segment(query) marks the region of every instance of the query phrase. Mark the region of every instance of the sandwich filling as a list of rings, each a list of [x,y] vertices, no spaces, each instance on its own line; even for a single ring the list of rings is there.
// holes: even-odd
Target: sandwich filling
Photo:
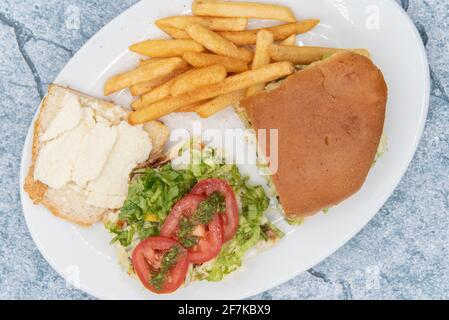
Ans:
[[[176,208],[189,206],[185,202],[194,201],[189,195],[198,183],[203,183],[209,179],[220,180],[230,186],[229,190],[237,199],[238,224],[231,237],[222,239],[217,246],[210,236],[203,236],[197,226],[208,225],[209,233],[215,216],[220,216],[227,211],[225,195],[218,192],[213,193],[198,205],[190,217],[181,218],[178,222],[178,231],[176,238],[179,244],[188,250],[199,250],[207,247],[207,259],[198,259],[198,254],[192,255],[196,257],[188,273],[188,280],[193,281],[198,280],[219,281],[229,274],[239,269],[250,252],[273,244],[284,235],[282,231],[270,223],[266,216],[271,206],[271,196],[268,186],[250,184],[249,177],[243,176],[236,165],[226,164],[220,150],[210,147],[203,148],[198,144],[191,141],[175,147],[170,151],[170,162],[158,168],[141,168],[134,171],[127,199],[119,214],[108,214],[104,220],[106,228],[115,236],[112,242],[117,245],[120,264],[131,274],[138,273],[140,267],[131,259],[136,247],[147,239],[166,235],[164,226],[172,223],[172,211],[177,212]]]
[[[148,159],[152,149],[152,144],[148,134],[141,126],[130,126],[125,120],[127,113],[121,108],[117,106],[106,108],[96,104],[87,104],[74,94],[67,93],[62,101],[62,106],[51,122],[46,131],[39,136],[39,142],[41,146],[36,162],[34,177],[35,181],[40,181],[53,189],[59,190],[69,185],[82,191],[86,198],[86,203],[95,207],[113,209],[117,209],[122,206],[127,196],[129,175],[136,165]]]

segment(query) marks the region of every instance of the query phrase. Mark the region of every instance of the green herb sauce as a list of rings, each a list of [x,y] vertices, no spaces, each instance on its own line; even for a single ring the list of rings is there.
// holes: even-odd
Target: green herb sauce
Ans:
[[[199,225],[206,225],[211,222],[215,214],[219,213],[223,213],[226,209],[224,197],[221,193],[215,192],[209,197],[205,200],[200,203],[198,207],[195,211],[191,219],[183,218],[180,220],[178,238],[179,242],[186,248],[190,248],[194,246],[199,242],[199,238],[191,234],[195,227]]]
[[[150,284],[155,288],[160,291],[164,283],[167,273],[176,265],[180,252],[179,246],[174,246],[168,250],[163,256],[161,264],[160,269],[156,271],[151,274]]]

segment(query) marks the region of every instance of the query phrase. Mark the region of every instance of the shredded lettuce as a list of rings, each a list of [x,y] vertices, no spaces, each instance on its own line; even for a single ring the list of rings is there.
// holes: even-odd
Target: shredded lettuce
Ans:
[[[321,60],[325,60],[331,57],[334,53],[325,53],[324,55],[323,53]]]
[[[287,223],[293,226],[298,226],[303,224],[305,220],[303,219],[305,218],[286,218]]]
[[[373,167],[376,164],[380,157],[381,158],[388,150],[388,138],[384,131],[381,137],[380,141],[376,154],[375,159],[373,163]]]
[[[178,157],[186,156],[185,152],[190,152],[190,162],[180,168],[174,168],[174,163],[165,165],[160,168],[150,168],[137,170],[133,173],[134,177],[130,185],[127,199],[119,214],[118,219],[106,225],[110,232],[115,235],[113,241],[128,249],[139,241],[151,236],[156,236],[160,234],[160,229],[172,206],[189,192],[198,181],[208,178],[218,178],[226,180],[232,187],[239,200],[240,210],[239,227],[234,238],[224,245],[221,252],[217,258],[210,262],[201,266],[197,266],[193,269],[194,279],[205,279],[211,281],[218,281],[241,266],[245,255],[249,250],[261,242],[277,240],[283,236],[282,232],[268,222],[264,214],[269,205],[270,201],[263,187],[259,185],[253,186],[248,183],[248,177],[242,176],[237,166],[232,164],[226,164],[224,160],[216,150],[209,148],[201,152],[195,149],[187,151],[184,146],[176,153]],[[156,217],[156,221],[148,221],[147,216]]]
[[[169,164],[157,169],[150,168],[139,170],[134,172],[135,176],[129,187],[128,196],[119,214],[119,219],[115,224],[111,224],[108,228],[115,236],[112,242],[119,242],[122,246],[127,247],[132,243],[135,234],[141,240],[151,236],[159,235],[161,225],[175,203],[188,193],[197,181],[191,172],[187,170],[174,171]],[[155,216],[157,221],[150,222],[145,220],[149,214]]]

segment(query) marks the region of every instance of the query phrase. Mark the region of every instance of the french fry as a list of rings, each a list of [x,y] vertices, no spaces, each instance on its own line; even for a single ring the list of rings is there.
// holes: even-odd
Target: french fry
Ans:
[[[174,82],[174,79],[172,79],[162,84],[151,91],[143,95],[132,103],[132,109],[135,110],[139,110],[149,105],[164,99],[168,97],[170,94],[170,89]]]
[[[224,38],[230,41],[236,45],[238,46],[247,45],[253,45],[256,43],[256,39],[257,37],[256,33],[251,30],[244,30],[246,31],[236,32],[220,32],[219,34]]]
[[[141,83],[134,85],[129,88],[131,95],[135,97],[143,95],[153,90],[163,84],[173,79],[173,73],[170,74],[161,78],[156,79]]]
[[[320,23],[320,19],[311,19],[307,20],[304,20],[293,23],[285,24],[268,28],[269,31],[273,33],[274,39],[276,41],[285,39],[292,35],[297,35],[305,33],[313,29]]]
[[[241,31],[245,29],[249,21],[245,18],[226,18],[208,17],[186,16],[174,16],[157,20],[156,25],[160,28],[169,27],[184,30],[191,24],[199,24],[211,30],[216,31]]]
[[[196,107],[191,110],[198,114],[202,118],[208,118],[222,110],[234,104],[237,104],[240,100],[244,98],[245,94],[245,90],[240,90],[219,96]]]
[[[159,119],[166,115],[175,112],[181,108],[190,106],[192,103],[188,100],[177,103],[175,108],[172,106],[176,103],[174,102],[182,99],[179,98],[167,97],[162,100],[146,107],[133,111],[129,115],[128,120],[129,124],[134,125],[142,124],[148,122],[153,121],[151,119]]]
[[[140,67],[152,62],[152,59],[144,59],[140,60],[138,67],[139,66]]]
[[[252,65],[252,69],[256,70],[266,65],[270,64],[270,54],[269,50],[274,41],[273,35],[270,31],[266,30],[260,30],[257,35],[256,49],[254,59]],[[263,91],[264,87],[265,87],[265,83],[261,83],[251,87],[246,90],[246,97],[251,96],[259,92]]]
[[[149,59],[144,59],[140,60],[139,65],[139,67],[142,66],[152,63],[166,59],[170,59],[168,58],[153,58]]]
[[[234,44],[230,41],[224,38],[217,33],[206,28],[198,24],[192,24],[185,28],[190,37],[205,47],[212,52],[221,55],[233,58],[240,59],[246,62],[250,62],[253,58],[253,54],[248,50],[244,48],[239,48]]]
[[[344,49],[330,48],[320,47],[298,46],[290,46],[274,45],[274,44],[270,46],[270,54],[271,58],[275,61],[287,61],[291,62],[295,64],[307,65],[317,61],[321,60],[324,55],[328,55],[344,51],[352,51],[365,56],[369,57],[369,52],[365,49]]]
[[[265,83],[279,79],[292,74],[295,70],[294,66],[288,62],[282,62],[280,63],[274,63],[260,68],[256,70],[252,70],[228,77],[223,81],[217,84],[210,85],[177,97],[169,97],[145,108],[130,113],[129,120],[130,124],[134,125],[144,123],[153,120],[158,119],[179,109],[193,104],[199,102],[208,100],[216,97],[222,95],[236,91],[245,89],[251,86],[261,83]]]
[[[222,81],[226,78],[227,74],[226,68],[221,65],[218,64],[202,68],[194,69],[179,76],[175,79],[170,91],[171,95],[176,97],[188,92],[191,92],[199,88]]]
[[[252,51],[246,48],[238,48],[240,52],[241,58],[236,57],[238,58],[236,59],[240,59],[246,62],[246,61],[251,62],[253,60],[254,54]]]
[[[289,37],[279,42],[280,45],[287,45],[294,46],[296,43],[296,34],[294,34]]]
[[[292,11],[288,7],[277,5],[261,4],[248,2],[220,1],[198,0],[193,2],[192,7],[192,11],[194,15],[201,16],[226,17],[237,17],[261,19],[274,20],[278,20],[288,22],[295,22],[296,19]]]
[[[171,37],[174,39],[181,40],[191,39],[189,35],[184,30],[176,28],[169,26],[158,26],[159,28],[160,29],[166,33]]]
[[[232,58],[213,54],[207,53],[200,53],[188,52],[183,55],[183,59],[188,63],[194,67],[200,68],[201,67],[205,67],[216,64],[220,64],[226,68],[227,72],[232,73],[238,73],[243,72],[248,70],[248,66],[247,63],[239,59]]]
[[[268,28],[263,28],[273,33],[274,40],[277,41],[284,40],[292,35],[296,35],[305,33],[309,31],[319,24],[321,20],[314,19],[309,20],[305,20],[281,25]],[[249,30],[237,32],[219,32],[223,37],[231,41],[238,46],[248,45],[252,45],[256,43],[257,33],[262,29],[256,29],[252,30]]]
[[[191,68],[187,65],[185,65],[185,66],[159,78],[145,82],[134,85],[129,88],[132,95],[136,97],[136,96],[140,96],[145,94],[149,92],[179,75],[189,70]]]
[[[145,94],[132,103],[133,110],[139,110],[150,105],[171,96],[178,96],[190,91],[193,91],[199,88],[222,81],[226,78],[227,73],[224,67],[220,65],[213,65],[205,68],[193,69],[187,72],[181,74],[151,91]]]
[[[117,75],[111,78],[107,81],[105,85],[104,92],[105,96],[109,95],[120,90],[130,87],[136,84],[156,79],[164,76],[178,69],[186,66],[186,62],[182,58],[174,57],[176,58],[165,59],[149,63],[134,70]]]
[[[202,52],[204,49],[202,45],[192,40],[147,40],[130,46],[130,51],[146,56],[151,57],[173,57],[182,56],[183,53],[188,52]]]
[[[191,112],[195,112],[196,108],[206,102],[201,102],[199,103],[195,103],[191,105],[180,108],[175,111],[178,112],[183,112],[187,113]]]
[[[273,35],[270,31],[266,30],[262,30],[258,32],[257,36],[256,49],[254,58],[252,66],[252,69],[255,70],[270,63],[270,59],[269,50],[270,46],[272,45],[274,40]]]

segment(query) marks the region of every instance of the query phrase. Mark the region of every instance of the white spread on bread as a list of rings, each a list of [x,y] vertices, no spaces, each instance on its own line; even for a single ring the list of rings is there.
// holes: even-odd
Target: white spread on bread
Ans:
[[[109,203],[109,207],[113,204],[112,208],[120,207],[126,199],[128,188],[128,179],[130,173],[136,165],[146,160],[151,152],[151,145],[148,133],[143,130],[141,126],[131,126],[126,122],[121,122],[118,126],[118,136],[117,141],[99,177],[95,180],[89,183],[87,188],[88,194],[87,203],[93,205],[102,207]]]
[[[121,121],[127,117],[127,112],[122,108],[117,106],[113,107],[108,107],[102,104],[90,101],[88,106],[95,111],[96,121],[109,125],[118,125]]]
[[[77,127],[82,117],[82,108],[80,103],[76,96],[72,95],[65,95],[63,102],[63,106],[60,111],[52,122],[47,130],[39,139],[43,142],[51,140],[63,133],[73,129]]]
[[[149,158],[152,148],[151,139],[142,126],[131,126],[121,119],[126,118],[126,112],[118,106],[106,108],[98,104],[83,104],[79,97],[72,95],[67,95],[62,102],[63,106],[55,117],[46,131],[40,136],[40,140],[43,144],[38,156],[34,173],[34,178],[54,189],[61,189],[69,184],[78,186],[85,194],[87,203],[95,207],[113,209],[122,207],[127,195],[129,175],[135,166]]]
[[[72,178],[75,183],[80,186],[86,186],[88,182],[96,179],[100,174],[117,140],[118,131],[116,126],[109,127],[102,123],[97,123],[87,136],[79,153],[73,168]]]
[[[42,148],[37,159],[34,175],[35,175],[35,180],[38,180],[55,189],[60,189],[72,180],[72,170],[86,137],[92,129],[95,124],[87,119],[83,119],[78,126],[57,136],[57,137],[45,143]]]

